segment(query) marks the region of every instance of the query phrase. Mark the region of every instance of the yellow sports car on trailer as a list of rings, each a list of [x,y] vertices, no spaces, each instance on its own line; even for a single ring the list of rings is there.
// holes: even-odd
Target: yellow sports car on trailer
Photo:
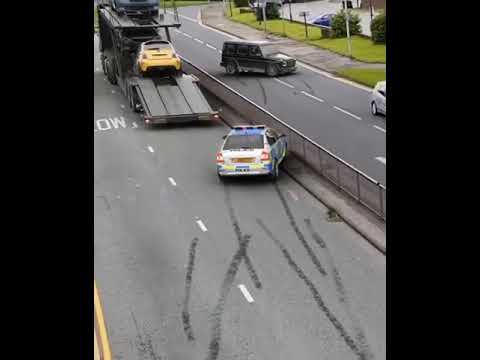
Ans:
[[[150,70],[170,70],[181,71],[181,61],[170,42],[162,40],[152,40],[150,41],[144,42],[140,45],[137,60],[139,72],[144,73]]]

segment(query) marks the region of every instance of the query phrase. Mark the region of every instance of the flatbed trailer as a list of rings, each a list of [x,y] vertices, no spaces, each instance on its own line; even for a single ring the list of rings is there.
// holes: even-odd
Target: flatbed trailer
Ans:
[[[138,17],[120,16],[107,5],[97,4],[99,31],[99,40],[102,66],[104,73],[111,84],[118,85],[123,93],[127,98],[129,106],[135,111],[142,113],[145,123],[150,124],[185,122],[208,120],[218,117],[217,112],[212,109],[199,88],[198,81],[194,76],[181,73],[175,74],[160,74],[148,76],[139,73],[136,64],[136,54],[138,47],[142,42],[161,37],[160,30],[164,30],[167,38],[170,42],[169,29],[181,27],[176,10],[172,19],[167,17],[165,13],[155,17]]]

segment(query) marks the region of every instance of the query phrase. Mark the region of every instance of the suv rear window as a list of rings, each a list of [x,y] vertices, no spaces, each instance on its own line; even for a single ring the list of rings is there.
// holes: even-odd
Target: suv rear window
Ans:
[[[225,150],[248,149],[260,149],[264,148],[264,140],[262,135],[230,135],[227,139],[223,148]]]

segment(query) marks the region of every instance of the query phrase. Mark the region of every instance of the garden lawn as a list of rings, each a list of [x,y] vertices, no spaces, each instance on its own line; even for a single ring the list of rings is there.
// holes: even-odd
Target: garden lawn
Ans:
[[[286,37],[328,50],[343,55],[348,56],[348,46],[346,38],[332,39],[322,38],[321,31],[318,27],[308,26],[308,40],[305,34],[305,26],[302,24],[279,19],[277,20],[267,20],[267,31],[273,34]],[[352,56],[357,60],[370,63],[386,63],[386,44],[375,44],[368,38],[361,36],[351,36],[352,48]],[[264,30],[264,24],[257,21],[253,13],[248,13],[240,14],[240,9],[234,8],[232,18],[227,10],[228,17],[232,20],[249,26],[259,30]]]
[[[338,74],[344,77],[363,84],[373,88],[377,82],[386,80],[386,69],[381,69],[359,68],[349,68],[351,69],[346,69],[338,71]]]

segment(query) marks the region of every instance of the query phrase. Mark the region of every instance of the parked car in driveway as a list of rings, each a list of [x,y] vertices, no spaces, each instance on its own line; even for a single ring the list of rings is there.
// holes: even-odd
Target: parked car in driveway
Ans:
[[[335,15],[336,14],[330,13],[326,13],[328,14],[321,14],[323,15],[316,16],[310,19],[310,22],[313,24],[327,27],[331,27],[332,20]]]
[[[261,72],[273,77],[282,74],[293,73],[296,69],[296,60],[280,52],[276,44],[259,41],[233,40],[224,42],[220,66],[225,67],[227,74],[232,75],[242,72]]]
[[[370,104],[372,114],[375,115],[382,114],[386,116],[386,81],[382,81],[377,83],[374,89],[372,90]]]

